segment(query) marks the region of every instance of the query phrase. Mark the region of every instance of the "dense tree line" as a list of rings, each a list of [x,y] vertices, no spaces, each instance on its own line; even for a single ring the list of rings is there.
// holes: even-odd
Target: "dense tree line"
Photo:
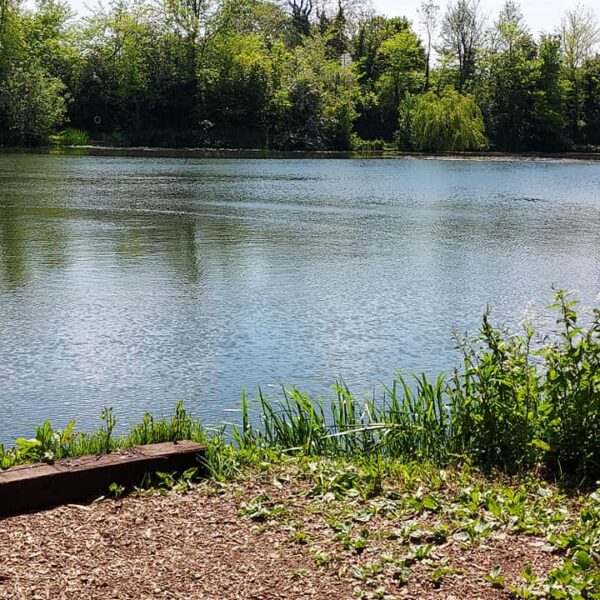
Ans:
[[[516,1],[508,0],[495,19],[484,17],[477,0],[451,0],[444,13],[434,0],[423,0],[417,24],[402,17],[380,17],[359,0],[117,0],[78,20],[60,0],[38,0],[33,10],[18,0],[0,0],[0,144],[44,144],[50,135],[68,127],[87,132],[91,139],[124,145],[213,146],[311,150],[377,146],[393,142],[398,148],[421,151],[482,149],[555,151],[600,145],[600,28],[592,11],[583,5],[567,12],[555,31],[536,37],[529,31]]]

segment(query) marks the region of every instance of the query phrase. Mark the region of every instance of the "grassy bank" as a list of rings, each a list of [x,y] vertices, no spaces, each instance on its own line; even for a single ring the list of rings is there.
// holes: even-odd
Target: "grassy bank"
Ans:
[[[453,374],[430,379],[426,374],[408,379],[398,374],[381,398],[361,401],[342,385],[335,387],[333,397],[326,401],[309,397],[298,390],[284,391],[278,400],[261,395],[253,401],[242,395],[240,422],[209,433],[179,405],[172,418],[155,420],[150,414],[126,435],[114,436],[116,421],[110,408],[102,412],[102,427],[93,434],[76,433],[73,423],[63,430],[56,430],[47,422],[37,429],[34,439],[19,439],[13,448],[0,447],[0,465],[5,468],[18,463],[100,452],[133,445],[187,438],[209,444],[215,471],[224,468],[220,464],[235,453],[268,449],[311,456],[362,457],[407,461],[420,460],[443,466],[464,460],[485,472],[521,473],[534,471],[547,477],[579,485],[593,485],[600,477],[600,309],[594,307],[582,320],[577,311],[577,303],[568,292],[558,291],[551,309],[557,314],[555,331],[538,333],[531,322],[526,321],[515,331],[495,328],[485,313],[478,336],[456,341],[463,361]]]
[[[302,565],[283,578],[303,586],[314,578],[318,596],[325,577],[339,598],[349,589],[356,598],[394,598],[410,593],[423,599],[460,591],[464,597],[600,599],[600,496],[594,491],[600,474],[600,309],[594,309],[578,316],[576,303],[567,292],[555,294],[556,328],[539,334],[527,320],[515,332],[494,327],[486,313],[477,336],[456,341],[462,357],[461,365],[450,376],[405,378],[398,374],[381,399],[361,401],[340,385],[328,401],[310,398],[298,390],[284,391],[279,399],[242,397],[239,422],[216,430],[206,429],[179,404],[172,416],[161,420],[148,415],[126,435],[115,435],[116,419],[111,409],[102,411],[100,428],[92,433],[76,433],[74,423],[59,431],[45,421],[30,439],[19,439],[12,448],[0,447],[0,464],[5,468],[21,463],[104,452],[141,444],[189,438],[206,444],[210,479],[200,487],[232,507],[224,523],[234,523],[233,535],[250,535],[257,544],[261,535],[279,536],[283,555],[300,556]],[[158,485],[160,492],[172,488],[190,492],[189,478],[178,484],[166,477]]]

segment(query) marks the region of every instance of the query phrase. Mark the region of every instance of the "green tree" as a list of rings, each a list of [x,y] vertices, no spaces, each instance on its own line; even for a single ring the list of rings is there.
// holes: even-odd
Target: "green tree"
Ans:
[[[9,68],[11,61],[15,59],[22,50],[21,29],[19,18],[19,3],[15,0],[0,0],[0,82],[2,81]]]
[[[479,0],[458,0],[449,4],[441,24],[441,48],[446,57],[446,63],[456,68],[456,85],[459,91],[466,89],[475,78],[477,63],[477,56],[484,39],[484,20],[481,12]]]
[[[269,48],[258,34],[229,33],[218,37],[210,47],[205,57],[203,69],[199,72],[200,84],[205,97],[204,104],[205,112],[203,116],[210,124],[209,138],[204,143],[210,142],[210,136],[216,136],[227,144],[256,147],[270,144],[272,121],[277,118],[277,109],[272,106],[277,90],[281,85],[283,64],[287,55],[282,42],[274,43]]]
[[[485,76],[483,84],[482,104],[485,108],[486,119],[491,137],[498,148],[513,151],[526,150],[531,144],[534,108],[536,100],[536,88],[539,76],[539,64],[536,45],[526,28],[518,4],[512,0],[508,0],[501,11],[492,33],[492,46],[485,61]]]
[[[426,59],[425,82],[425,90],[429,90],[430,82],[431,56],[434,38],[438,25],[438,16],[440,8],[433,0],[422,0],[419,12],[422,26],[425,32],[426,40]]]
[[[533,121],[531,147],[536,150],[557,151],[566,149],[570,144],[567,132],[566,88],[562,74],[560,48],[560,39],[556,36],[543,36],[539,45],[539,69],[533,111]]]
[[[430,91],[414,99],[410,98],[406,101],[410,107],[410,117],[401,111],[404,117],[401,122],[404,138],[410,140],[410,147],[415,150],[436,152],[445,151],[456,151],[483,150],[488,146],[482,114],[473,97],[469,95],[463,95],[451,87],[447,87],[440,95]]]
[[[292,46],[296,46],[302,43],[303,38],[308,37],[311,32],[311,16],[313,12],[313,0],[285,0],[291,15],[291,33],[290,42]]]
[[[558,33],[561,39],[568,89],[568,106],[570,133],[573,140],[577,142],[582,138],[581,132],[585,125],[583,118],[583,111],[585,100],[583,93],[583,86],[582,79],[584,63],[592,57],[600,42],[600,26],[594,13],[591,9],[582,4],[578,4],[574,9],[567,10],[562,18]]]
[[[583,98],[583,107],[582,114],[584,125],[582,131],[582,140],[587,144],[596,146],[600,146],[600,55],[587,60],[583,66],[581,78],[582,79],[581,86]]]
[[[424,69],[426,61],[424,49],[416,35],[411,30],[405,30],[385,40],[381,45],[379,51],[379,59],[382,66],[382,71],[375,88],[378,96],[382,122],[390,132],[394,131],[398,121],[398,108],[403,98],[409,94],[416,94],[422,91],[425,83]]]
[[[66,110],[64,95],[64,85],[59,79],[49,76],[38,64],[34,63],[30,65],[22,64],[11,69],[0,86],[0,112],[2,116],[8,142],[27,145],[45,143],[50,133],[62,124]]]
[[[86,61],[79,66],[74,104],[70,112],[74,124],[87,130],[94,131],[98,127],[94,122],[98,116],[101,120],[100,128],[105,131],[121,133],[127,141],[139,142],[144,122],[144,113],[149,111],[153,94],[149,85],[151,62],[150,47],[156,34],[153,29],[149,7],[140,1],[129,4],[119,0],[107,12],[101,11],[92,16],[81,36],[80,43],[86,51]]]
[[[50,0],[40,0],[33,11],[25,11],[18,3],[8,0],[0,0],[0,143],[22,144],[26,145],[46,143],[49,134],[63,123],[66,109],[66,87],[60,76],[67,77],[69,69],[61,62],[70,50],[61,46],[67,34],[66,24],[69,14],[65,7]]]
[[[355,127],[360,136],[366,139],[379,138],[391,138],[392,133],[396,126],[395,117],[396,106],[393,100],[388,108],[392,115],[384,118],[379,101],[378,81],[387,67],[386,57],[381,51],[382,44],[399,33],[410,31],[410,22],[404,18],[388,18],[380,16],[370,16],[358,20],[356,33],[350,41],[350,51],[354,59],[362,91],[359,113]]]
[[[286,93],[285,99],[279,97],[278,104],[282,108],[274,142],[274,146],[298,149],[324,149],[328,148],[342,150],[349,149],[352,143],[353,123],[357,115],[356,109],[361,92],[354,66],[342,67],[338,61],[327,58],[327,38],[315,36],[305,42],[305,46],[297,47],[285,68],[286,78],[283,85]]]

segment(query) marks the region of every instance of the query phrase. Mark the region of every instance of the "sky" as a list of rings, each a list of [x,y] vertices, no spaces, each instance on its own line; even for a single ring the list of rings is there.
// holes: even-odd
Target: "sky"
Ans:
[[[559,24],[565,10],[573,8],[577,5],[578,0],[521,0],[520,4],[525,20],[533,34],[537,34],[541,32],[552,32]],[[417,11],[421,0],[373,0],[375,7],[381,12],[390,16],[405,15],[417,24],[418,20]],[[481,6],[484,14],[488,15],[491,23],[494,19],[504,3],[504,0],[481,0]],[[600,0],[587,0],[584,4],[593,8],[597,15],[600,13]],[[442,8],[442,14],[446,4],[446,0],[437,0]]]
[[[532,33],[537,34],[541,32],[552,32],[560,22],[561,17],[565,10],[575,7],[579,0],[521,0],[520,4],[526,21]],[[406,16],[414,22],[416,27],[418,22],[418,15],[417,11],[421,0],[372,0],[374,6],[377,11],[388,16]],[[494,20],[500,8],[504,4],[504,0],[481,0],[481,6],[485,14],[489,16],[490,24]],[[86,14],[85,5],[92,6],[96,4],[96,0],[69,0],[74,9],[81,14]],[[600,16],[600,0],[586,0],[585,4],[593,8],[598,16]],[[438,0],[443,13],[447,0]]]

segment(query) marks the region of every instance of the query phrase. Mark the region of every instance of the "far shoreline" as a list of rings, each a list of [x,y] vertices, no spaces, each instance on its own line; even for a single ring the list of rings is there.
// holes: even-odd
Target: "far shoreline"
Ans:
[[[20,153],[29,154],[78,155],[116,157],[201,158],[270,159],[408,159],[498,162],[532,161],[549,162],[582,161],[600,161],[600,152],[579,152],[575,151],[551,153],[547,152],[448,152],[431,153],[392,150],[370,151],[332,151],[322,150],[306,151],[229,148],[181,148],[140,146],[124,147],[97,145],[60,147],[48,146],[27,148],[23,147],[0,147],[0,154]]]

